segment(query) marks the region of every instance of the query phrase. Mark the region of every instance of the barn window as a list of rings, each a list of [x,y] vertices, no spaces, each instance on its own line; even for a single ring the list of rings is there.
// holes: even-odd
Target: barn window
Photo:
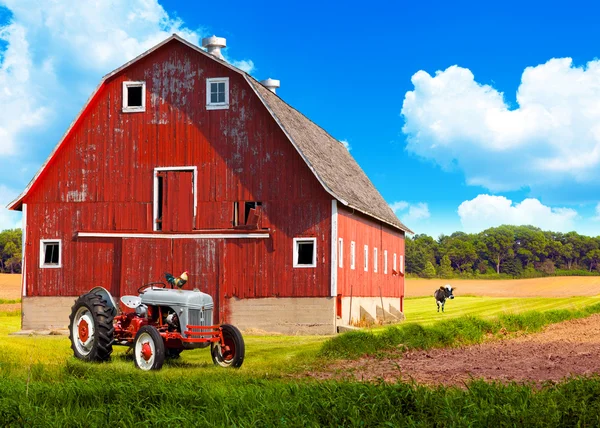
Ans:
[[[368,271],[368,245],[364,245],[364,271]]]
[[[293,267],[316,267],[316,238],[294,238],[293,241],[294,246],[293,250]]]
[[[62,240],[40,240],[40,268],[58,268],[62,267],[62,259],[61,254]]]
[[[400,255],[400,273],[404,274],[404,259],[403,255]]]
[[[208,110],[224,109],[228,109],[229,105],[229,78],[212,78],[206,80],[207,84],[207,90],[206,88],[207,95],[206,106]]]
[[[350,261],[351,265],[350,267],[353,271],[355,268],[355,242],[353,241],[351,241],[351,245],[350,249],[351,255],[350,253],[351,259]]]
[[[397,272],[397,255],[395,252],[393,255],[393,271]]]
[[[339,238],[339,243],[338,260],[339,268],[343,268],[343,238]]]
[[[123,112],[141,112],[145,111],[146,86],[145,82],[127,81],[129,82],[123,82]]]
[[[375,246],[373,255],[374,255],[373,266],[373,270],[376,274],[378,271],[378,250]]]
[[[388,272],[388,251],[386,250],[384,250],[384,274],[387,274]],[[395,264],[395,257],[394,259],[394,266]]]

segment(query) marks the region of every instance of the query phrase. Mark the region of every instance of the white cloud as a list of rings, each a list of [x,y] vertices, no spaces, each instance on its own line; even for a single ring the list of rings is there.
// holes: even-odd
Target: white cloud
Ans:
[[[561,231],[566,232],[574,229],[574,221],[578,215],[577,211],[567,208],[553,208],[544,205],[537,199],[525,199],[520,203],[514,203],[505,197],[482,194],[473,199],[462,202],[458,208],[458,212],[464,232],[478,232],[487,228],[504,224],[519,225],[533,225],[544,230]]]
[[[0,211],[0,231],[8,229],[21,228],[21,213],[17,212],[13,212],[2,208]],[[0,207],[3,207],[13,200],[18,194],[18,192],[5,186],[0,184]]]
[[[247,73],[250,73],[255,70],[255,66],[252,60],[243,60],[235,61],[237,60],[230,61],[228,60],[232,65],[238,68]]]
[[[595,216],[591,218],[595,221],[600,221],[600,202],[596,204],[595,211]]]
[[[339,140],[340,143],[349,151],[351,150],[351,146],[349,142],[348,141],[344,139],[345,140]]]
[[[430,218],[430,214],[428,204],[421,202],[413,204],[409,203],[405,201],[397,201],[390,204],[390,206],[396,215],[400,217],[403,222],[408,224],[413,223],[420,220],[424,220]]]
[[[600,178],[600,60],[589,61],[585,67],[574,67],[570,58],[560,58],[524,70],[517,94],[517,108],[511,110],[502,93],[491,86],[478,83],[469,69],[453,66],[432,76],[422,70],[412,76],[414,90],[406,93],[402,109],[405,122],[403,131],[407,136],[407,150],[437,163],[448,170],[456,166],[464,171],[468,184],[483,186],[493,191],[499,191],[528,187],[534,191],[545,186],[565,184],[572,187],[577,184],[595,185]]]

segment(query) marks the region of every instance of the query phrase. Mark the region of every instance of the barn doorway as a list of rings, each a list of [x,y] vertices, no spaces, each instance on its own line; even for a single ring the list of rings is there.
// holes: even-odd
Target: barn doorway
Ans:
[[[197,175],[195,167],[184,167],[176,169],[160,168],[155,168],[154,185],[154,231],[173,232],[190,232],[195,228],[196,206],[196,183]]]

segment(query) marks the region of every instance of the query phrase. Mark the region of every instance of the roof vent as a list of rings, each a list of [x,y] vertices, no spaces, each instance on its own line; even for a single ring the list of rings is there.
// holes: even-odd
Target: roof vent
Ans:
[[[280,82],[281,81],[269,78],[265,80],[262,80],[260,83],[273,93],[276,93],[277,88],[281,87],[280,86]]]
[[[202,38],[202,46],[207,49],[208,53],[213,55],[218,58],[224,60],[224,58],[221,53],[221,49],[226,47],[226,38],[216,37],[214,34],[212,37]]]

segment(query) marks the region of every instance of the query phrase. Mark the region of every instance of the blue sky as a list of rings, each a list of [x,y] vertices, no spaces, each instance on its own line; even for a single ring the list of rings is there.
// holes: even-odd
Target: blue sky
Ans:
[[[278,94],[338,139],[349,142],[350,151],[398,215],[412,230],[434,236],[459,230],[474,232],[500,224],[533,224],[541,228],[600,235],[600,90],[598,6],[573,0],[561,8],[546,2],[504,2],[500,5],[482,2],[379,2],[363,3],[284,2],[263,7],[245,2],[209,5],[197,2],[142,0],[98,2],[81,9],[79,1],[0,0],[0,145],[0,204],[5,205],[27,185],[98,83],[101,76],[175,32],[197,44],[201,37],[215,34],[228,39],[227,58],[259,79],[270,77],[282,80]],[[21,217],[0,207],[0,229],[15,226]]]

